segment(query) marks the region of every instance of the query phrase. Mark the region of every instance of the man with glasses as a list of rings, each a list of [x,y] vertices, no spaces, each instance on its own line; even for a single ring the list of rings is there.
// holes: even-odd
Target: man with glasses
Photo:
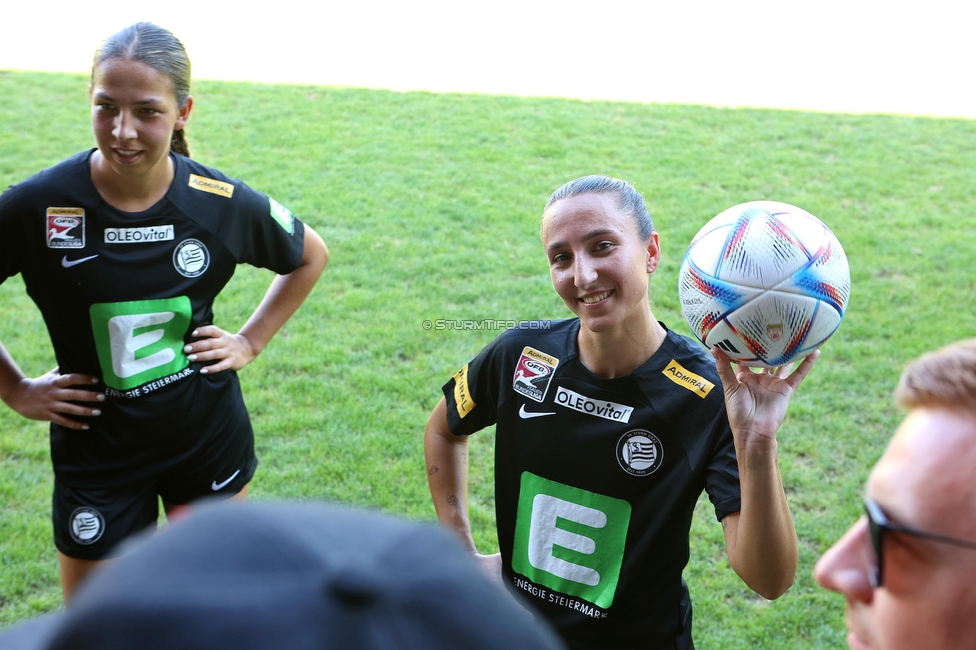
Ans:
[[[844,595],[847,600],[848,642],[852,649],[909,650],[976,648],[976,339],[970,339],[923,356],[907,367],[895,392],[897,402],[910,410],[868,479],[865,501],[866,514],[818,561],[814,576],[821,585]]]

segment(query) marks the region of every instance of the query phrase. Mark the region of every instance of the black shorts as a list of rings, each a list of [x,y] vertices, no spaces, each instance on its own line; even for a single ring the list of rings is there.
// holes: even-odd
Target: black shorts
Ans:
[[[95,560],[109,558],[118,544],[130,535],[157,525],[159,497],[169,505],[180,505],[208,497],[229,497],[235,495],[252,479],[258,462],[254,452],[253,430],[248,426],[243,429],[232,429],[208,440],[206,444],[194,449],[156,475],[131,480],[126,483],[95,487],[60,476],[55,472],[52,515],[57,550],[72,558]]]

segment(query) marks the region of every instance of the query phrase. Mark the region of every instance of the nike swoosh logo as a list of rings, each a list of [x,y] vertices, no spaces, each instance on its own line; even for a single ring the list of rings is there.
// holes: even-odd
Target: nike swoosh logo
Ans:
[[[98,254],[86,257],[75,260],[68,260],[66,254],[62,259],[61,263],[64,268],[69,268],[98,257]]]
[[[227,485],[240,473],[240,468],[227,479],[219,484],[215,481],[211,485],[213,491],[218,491]]]
[[[522,404],[519,411],[519,416],[523,419],[528,419],[553,415],[557,414],[554,412],[526,412],[524,403]]]

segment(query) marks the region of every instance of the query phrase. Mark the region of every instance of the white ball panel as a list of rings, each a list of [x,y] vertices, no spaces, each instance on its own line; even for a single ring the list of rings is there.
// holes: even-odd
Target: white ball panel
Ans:
[[[715,277],[717,267],[722,259],[725,245],[729,230],[727,226],[711,230],[695,242],[688,250],[686,255],[702,272]]]
[[[755,216],[744,231],[738,235],[733,234],[718,274],[722,279],[733,283],[751,287],[766,288],[776,285],[809,263],[809,256],[803,248],[780,235],[774,227],[769,216],[763,213]]]
[[[757,357],[770,365],[779,365],[778,361],[802,337],[820,302],[806,297],[775,293],[768,293],[730,314],[727,320],[738,333],[744,343],[749,344]]]
[[[798,242],[807,252],[810,257],[814,256],[823,245],[829,231],[820,220],[805,212],[799,212],[779,215],[778,217],[791,232]]]
[[[811,323],[810,330],[807,336],[807,343],[806,347],[815,348],[831,336],[840,324],[843,315],[838,312],[830,305],[823,302],[819,302],[819,307]]]
[[[811,269],[821,278],[823,282],[833,287],[839,295],[842,307],[846,310],[850,294],[850,273],[849,264],[845,253],[840,243],[828,230],[829,238],[822,255],[818,256]]]
[[[686,257],[679,271],[679,298],[684,316],[697,337],[702,340],[714,323],[725,314],[739,305],[761,295],[764,290],[738,286],[728,287],[721,281],[692,269]]]

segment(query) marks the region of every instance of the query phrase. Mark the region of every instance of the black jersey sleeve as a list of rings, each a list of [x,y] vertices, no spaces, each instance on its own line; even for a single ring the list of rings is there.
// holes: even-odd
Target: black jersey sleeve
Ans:
[[[574,349],[578,325],[576,318],[552,321],[524,321],[506,330],[480,352],[477,356],[454,375],[443,387],[447,407],[448,425],[455,435],[468,435],[497,422],[499,409],[515,397],[517,389],[513,387],[516,369],[525,346],[549,349],[553,346],[561,350]]]
[[[704,469],[704,486],[719,521],[728,515],[741,509],[740,487],[738,466],[733,437],[725,404],[723,387],[712,357],[699,343],[669,331],[668,344],[672,345],[675,358],[696,376],[713,386],[701,404],[694,408],[694,416],[697,423],[694,428],[704,435],[702,446],[695,449],[696,456],[701,453],[696,464]]]
[[[304,224],[289,210],[273,199],[249,187],[241,181],[236,181],[240,204],[240,212],[242,219],[246,219],[246,228],[238,231],[238,239],[234,242],[240,260],[254,266],[270,269],[280,274],[288,274],[296,268],[301,261],[304,249]]]
[[[471,361],[462,368],[442,387],[447,405],[447,417],[450,430],[457,435],[469,435],[496,422],[500,391],[502,383],[504,355],[509,337],[505,332],[488,345]]]
[[[20,272],[27,243],[23,217],[17,200],[18,190],[15,185],[0,194],[0,283],[12,276]]]
[[[712,452],[705,476],[705,489],[715,511],[716,518],[720,521],[727,515],[741,510],[741,499],[738,466],[731,429],[729,425],[726,411],[723,407],[715,416]]]

